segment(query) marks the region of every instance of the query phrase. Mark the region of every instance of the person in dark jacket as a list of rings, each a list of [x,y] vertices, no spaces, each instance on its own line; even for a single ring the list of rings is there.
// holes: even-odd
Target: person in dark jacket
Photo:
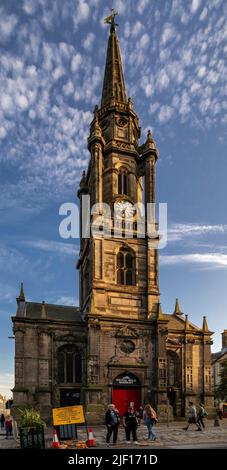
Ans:
[[[197,416],[197,422],[199,425],[201,429],[201,430],[205,430],[204,418],[208,415],[208,414],[205,409],[203,404],[201,403],[200,402],[199,410]]]
[[[106,442],[109,446],[111,436],[113,432],[113,444],[116,444],[117,440],[118,430],[120,422],[120,419],[118,410],[116,409],[114,404],[110,404],[107,411],[105,415],[105,422],[107,429]]]
[[[4,428],[5,422],[5,417],[3,413],[2,413],[0,418],[1,428],[2,430]]]
[[[126,439],[126,443],[130,443],[130,437],[132,433],[133,442],[136,444],[138,444],[137,436],[137,432],[138,420],[137,415],[132,406],[130,406],[129,405],[128,410],[123,416],[123,426],[125,427]]]

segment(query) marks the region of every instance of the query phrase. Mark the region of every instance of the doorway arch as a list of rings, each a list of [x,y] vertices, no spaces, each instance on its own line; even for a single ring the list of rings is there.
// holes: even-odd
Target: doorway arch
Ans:
[[[127,410],[129,405],[133,404],[135,410],[139,410],[141,403],[141,384],[137,376],[131,373],[126,372],[119,375],[114,379],[113,384],[112,401],[115,405],[119,412],[121,417]]]

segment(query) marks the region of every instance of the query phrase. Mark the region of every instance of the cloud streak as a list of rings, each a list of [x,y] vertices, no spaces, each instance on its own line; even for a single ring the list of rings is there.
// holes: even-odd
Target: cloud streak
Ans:
[[[190,254],[163,255],[160,256],[160,264],[163,266],[181,265],[185,266],[186,265],[190,265],[199,266],[209,270],[212,269],[227,268],[227,254],[219,253],[192,253]]]

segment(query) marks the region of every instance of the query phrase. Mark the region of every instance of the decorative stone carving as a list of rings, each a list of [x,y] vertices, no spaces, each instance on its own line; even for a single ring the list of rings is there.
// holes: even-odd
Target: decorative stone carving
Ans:
[[[98,383],[99,374],[99,370],[98,357],[97,355],[91,355],[93,356],[89,356],[87,364],[88,374],[89,383],[94,384]]]
[[[127,354],[129,354],[133,353],[135,349],[135,345],[133,341],[127,340],[123,340],[120,345],[120,350],[123,352]]]
[[[136,331],[136,330],[132,328],[127,326],[123,326],[117,331],[115,336],[118,338],[135,338],[133,339],[139,338],[139,335]]]

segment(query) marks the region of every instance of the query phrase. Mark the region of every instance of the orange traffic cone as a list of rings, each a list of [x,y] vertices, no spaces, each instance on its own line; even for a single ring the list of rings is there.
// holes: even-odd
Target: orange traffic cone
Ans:
[[[90,426],[88,429],[88,436],[87,445],[90,447],[95,447],[96,445],[93,434],[92,428]]]
[[[54,427],[54,435],[52,444],[52,448],[54,449],[58,449],[60,446],[58,438],[56,429]]]

